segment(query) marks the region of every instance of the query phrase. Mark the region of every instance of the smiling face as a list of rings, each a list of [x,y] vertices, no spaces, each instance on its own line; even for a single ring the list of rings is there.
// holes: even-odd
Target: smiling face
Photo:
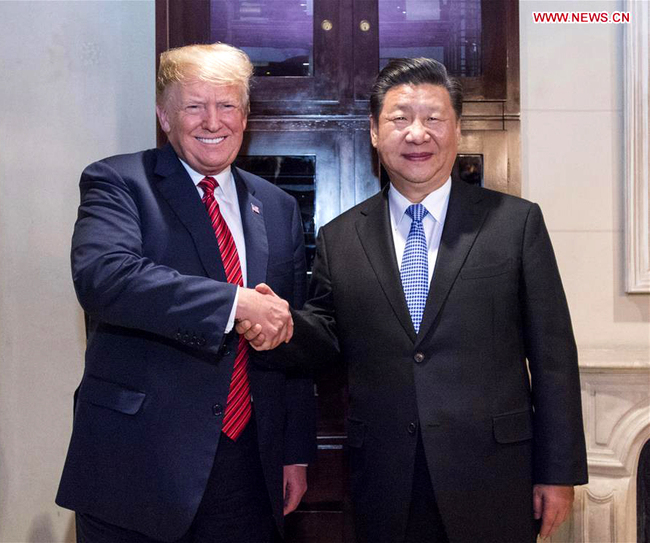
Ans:
[[[420,202],[429,194],[444,184],[450,175],[457,153],[460,136],[460,122],[456,117],[448,92],[444,87],[429,84],[401,85],[391,88],[385,95],[382,108],[376,122],[371,116],[371,143],[377,150],[381,161],[397,190],[413,202]]]
[[[242,91],[236,86],[218,86],[207,82],[198,81],[186,84],[174,83],[168,88],[162,102],[156,109],[161,126],[178,156],[196,171],[204,175],[216,175],[229,166],[235,159],[240,149],[247,120],[245,106],[242,102]]]

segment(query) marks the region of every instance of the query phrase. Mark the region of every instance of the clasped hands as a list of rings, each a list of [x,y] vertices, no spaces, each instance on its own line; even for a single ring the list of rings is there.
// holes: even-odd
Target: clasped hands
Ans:
[[[235,316],[237,333],[244,335],[254,349],[260,351],[273,349],[283,342],[288,343],[293,335],[293,323],[288,302],[277,296],[271,288],[264,283],[260,283],[254,289],[240,288]]]

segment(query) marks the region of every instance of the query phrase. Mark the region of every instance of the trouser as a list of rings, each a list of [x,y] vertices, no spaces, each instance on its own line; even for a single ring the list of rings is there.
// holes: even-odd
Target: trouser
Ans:
[[[435,497],[421,436],[418,436],[413,481],[412,494],[406,533],[405,543],[449,543],[445,530]]]
[[[275,543],[281,541],[272,515],[271,508],[260,462],[254,420],[251,421],[236,442],[221,434],[213,467],[201,502],[188,532],[174,543]],[[77,543],[160,543],[160,540],[152,539],[142,534],[107,523],[93,516],[76,513]]]

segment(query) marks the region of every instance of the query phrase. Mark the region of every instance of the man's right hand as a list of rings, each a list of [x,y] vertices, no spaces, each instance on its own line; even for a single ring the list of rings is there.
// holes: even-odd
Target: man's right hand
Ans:
[[[276,295],[270,287],[262,283],[254,289],[240,288],[238,298],[238,302],[235,316],[236,320],[236,331],[245,336],[256,350],[268,350],[277,347],[280,343],[289,341],[293,334],[293,323],[288,303]]]

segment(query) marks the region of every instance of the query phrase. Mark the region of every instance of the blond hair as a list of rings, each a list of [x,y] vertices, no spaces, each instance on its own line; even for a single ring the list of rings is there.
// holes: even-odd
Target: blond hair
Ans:
[[[163,102],[168,88],[175,83],[185,84],[194,81],[202,81],[221,86],[233,85],[240,88],[244,109],[249,110],[249,84],[253,71],[253,67],[248,56],[244,51],[229,45],[217,42],[213,44],[197,44],[171,49],[161,54],[156,84],[156,100],[159,105]]]

